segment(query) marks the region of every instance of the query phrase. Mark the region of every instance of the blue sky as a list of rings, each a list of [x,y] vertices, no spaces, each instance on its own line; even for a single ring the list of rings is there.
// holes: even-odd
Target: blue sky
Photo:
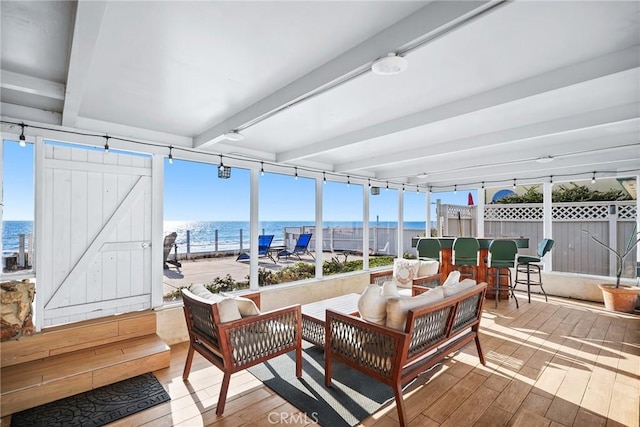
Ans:
[[[175,160],[173,164],[165,163],[165,220],[209,220],[214,221],[249,220],[249,170],[233,168],[229,179],[217,179],[217,165]],[[315,214],[315,180],[300,177],[296,180],[294,176],[266,173],[260,177],[259,221],[313,221]],[[362,185],[337,183],[329,179],[323,190],[323,221],[361,221],[363,200]],[[397,191],[381,188],[380,195],[370,197],[370,221],[375,221],[377,216],[380,221],[397,221],[398,212],[397,203]],[[424,221],[426,215],[425,202],[426,198],[425,194],[407,190],[405,196],[404,221]],[[456,193],[436,193],[432,195],[432,220],[435,220],[435,203],[437,198],[442,199],[442,203],[467,205],[468,191],[460,191]],[[477,199],[476,192],[472,190],[473,198]]]
[[[165,163],[165,220],[249,221],[249,170],[233,168],[230,179],[218,179],[216,165],[175,160],[173,164]],[[313,221],[315,214],[315,184],[313,179],[300,178],[295,180],[292,176],[266,173],[260,179],[260,221]],[[5,141],[3,169],[3,220],[32,220],[34,216],[33,143],[21,148],[15,141]],[[362,185],[337,183],[329,180],[323,189],[324,197],[323,216],[325,221],[361,221],[363,199]],[[381,189],[379,196],[370,196],[370,221],[397,221],[397,191]],[[425,221],[425,194],[407,190],[405,194],[404,221]],[[456,193],[432,193],[432,220],[435,220],[435,203],[437,198],[442,199],[442,203],[457,204],[467,204],[468,191],[460,191]],[[476,192],[472,191],[473,197],[477,201]]]

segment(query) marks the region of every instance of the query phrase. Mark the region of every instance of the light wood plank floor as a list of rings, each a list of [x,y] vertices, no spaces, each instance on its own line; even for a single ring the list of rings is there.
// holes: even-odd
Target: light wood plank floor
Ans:
[[[488,366],[480,365],[473,344],[453,355],[435,372],[424,375],[405,389],[405,399],[411,426],[639,426],[640,388],[640,316],[605,312],[601,305],[554,298],[545,303],[543,298],[533,297],[530,305],[520,293],[520,308],[516,309],[514,301],[502,301],[495,310],[493,301],[487,301],[481,327],[481,340]],[[154,372],[172,396],[171,401],[111,424],[115,426],[151,425],[156,426],[267,426],[282,418],[282,424],[304,425],[314,423],[292,405],[274,393],[246,371],[232,377],[225,413],[221,418],[214,415],[222,374],[196,354],[189,382],[183,382],[181,377],[187,346],[183,343],[172,347],[171,367]],[[361,423],[365,426],[396,426],[397,422],[395,405],[389,404]]]

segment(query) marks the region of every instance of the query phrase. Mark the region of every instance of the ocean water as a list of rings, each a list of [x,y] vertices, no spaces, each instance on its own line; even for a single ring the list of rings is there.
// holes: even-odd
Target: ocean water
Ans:
[[[180,247],[179,252],[186,252],[187,236],[189,230],[191,252],[202,252],[215,250],[215,238],[217,230],[218,250],[239,249],[242,234],[242,248],[249,248],[249,222],[245,221],[164,221],[164,235],[174,231],[178,234],[176,242]],[[19,235],[33,233],[33,221],[3,221],[2,238],[3,255],[11,254],[17,251],[19,246]],[[274,221],[260,223],[260,234],[274,234],[273,246],[284,244],[284,227],[313,227],[316,223],[312,221]],[[324,222],[324,227],[335,227],[362,228],[362,223],[357,221],[351,222],[337,222]],[[396,222],[371,221],[370,227],[389,227],[394,228],[398,226]],[[405,222],[404,227],[410,229],[417,229],[424,230],[425,222]]]

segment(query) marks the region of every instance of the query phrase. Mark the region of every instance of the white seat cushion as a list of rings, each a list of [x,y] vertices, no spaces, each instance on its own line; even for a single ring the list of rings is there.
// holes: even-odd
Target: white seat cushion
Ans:
[[[398,296],[400,297],[390,297],[386,306],[386,326],[397,330],[404,331],[405,329],[408,311],[412,309],[433,304],[443,300],[444,295],[442,288],[438,287],[439,288],[432,289],[424,293],[414,297]]]
[[[444,293],[444,297],[448,297],[464,291],[472,288],[477,285],[476,281],[471,279],[464,279],[463,281],[453,284],[446,286],[442,286],[443,291]]]
[[[418,272],[420,264],[419,260],[402,259],[398,258],[394,260],[393,271],[393,279],[398,287],[411,288],[413,279],[418,276]]]
[[[439,262],[434,260],[424,261],[426,260],[419,260],[419,267],[418,272],[416,277],[420,277],[431,276],[437,274],[439,269]]]
[[[454,271],[451,271],[442,286],[451,286],[456,284],[461,280],[459,280],[461,275],[460,271]]]
[[[238,296],[214,293],[212,293],[202,284],[192,284],[189,289],[192,293],[198,296],[212,301],[217,303],[226,298],[233,300],[236,304],[241,317],[260,315],[260,311],[254,302],[250,299]]]
[[[361,318],[370,322],[380,325],[385,325],[386,313],[387,297],[382,295],[380,286],[373,284],[367,286],[361,295],[358,301],[358,308]]]
[[[235,301],[231,298],[223,298],[222,300],[216,303],[218,307],[218,311],[220,316],[220,322],[225,323],[241,319],[242,317],[239,312],[238,307]]]

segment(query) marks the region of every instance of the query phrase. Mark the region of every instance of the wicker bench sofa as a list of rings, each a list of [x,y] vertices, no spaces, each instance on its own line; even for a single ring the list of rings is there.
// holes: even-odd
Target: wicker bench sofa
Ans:
[[[487,284],[483,282],[471,287],[462,287],[460,292],[448,292],[440,298],[426,298],[444,290],[442,286],[428,291],[423,295],[411,298],[414,307],[407,311],[403,330],[373,323],[364,319],[327,310],[325,329],[325,382],[327,387],[331,387],[332,375],[332,362],[338,361],[392,387],[394,391],[400,425],[405,426],[408,422],[402,395],[402,387],[427,369],[442,361],[449,354],[461,348],[470,342],[475,341],[480,363],[485,364],[478,333]],[[423,305],[415,306],[422,299],[426,300]],[[404,303],[397,298],[396,303]]]

